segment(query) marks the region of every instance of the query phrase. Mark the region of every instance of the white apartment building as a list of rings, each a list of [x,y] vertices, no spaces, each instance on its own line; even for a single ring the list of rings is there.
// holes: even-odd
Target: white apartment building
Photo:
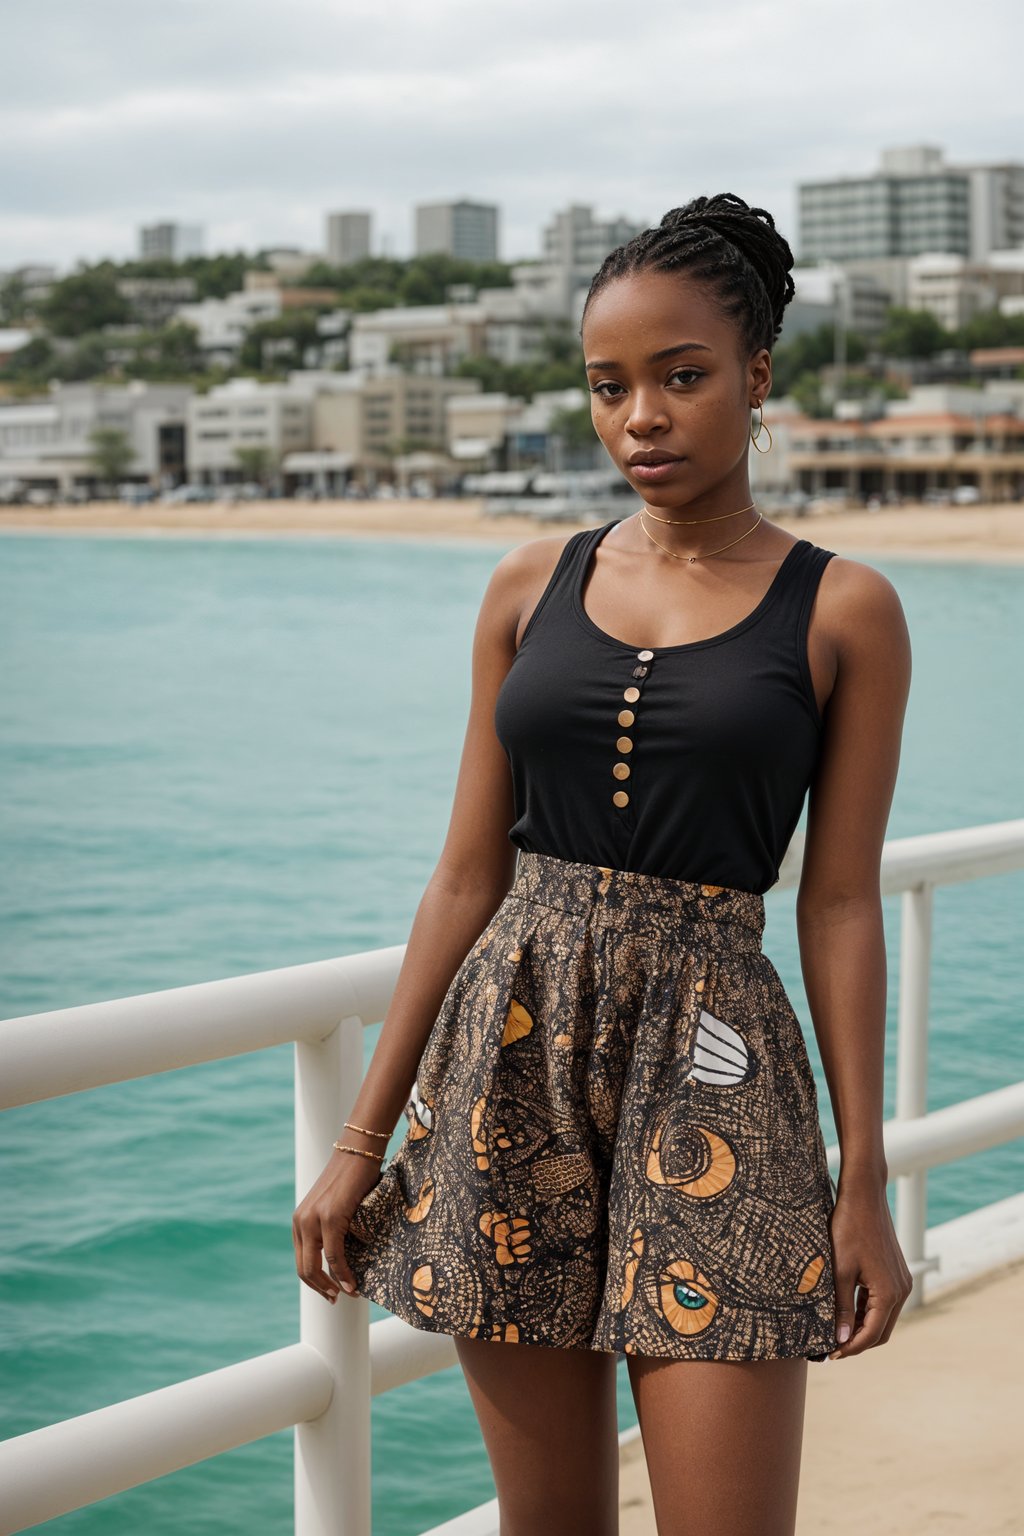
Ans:
[[[934,253],[958,255],[976,263],[985,261],[992,251],[1024,246],[1024,162],[961,166],[948,163],[940,146],[913,145],[883,150],[878,171],[865,176],[845,176],[799,185],[799,246],[802,257],[864,262]]]
[[[286,454],[312,446],[313,401],[309,391],[289,383],[264,383],[248,378],[237,378],[215,387],[204,395],[193,395],[187,406],[187,456],[190,479],[212,484],[245,478],[236,449],[257,447],[266,450],[272,466],[279,467]]]
[[[964,257],[936,254],[925,254],[910,260],[908,274],[908,307],[917,310],[928,311],[949,331],[958,329],[979,313],[996,306],[997,299],[987,266],[983,264],[972,264]]]
[[[261,289],[231,294],[222,299],[208,298],[198,303],[181,305],[176,312],[176,318],[195,327],[198,334],[199,345],[211,363],[230,363],[236,359],[247,331],[256,323],[278,317],[282,311],[280,292],[275,288]]]
[[[559,314],[539,310],[533,289],[517,283],[513,288],[481,288],[472,301],[441,305],[400,307],[352,316],[349,337],[349,367],[365,373],[380,373],[395,364],[419,374],[444,374],[464,358],[487,356],[509,365],[534,361],[543,355],[545,327]]]
[[[326,215],[326,260],[333,266],[349,265],[369,258],[371,254],[372,226],[372,214],[367,211],[340,211]]]
[[[190,257],[203,255],[204,235],[203,226],[168,222],[139,227],[139,255],[142,260],[168,260],[178,262]]]
[[[116,428],[126,435],[135,453],[126,477],[158,485],[175,483],[183,474],[186,406],[192,392],[190,386],[134,381],[122,387],[89,383],[54,383],[46,397],[17,403],[0,402],[0,481],[52,488],[66,495],[76,487],[95,483],[97,476],[92,464],[90,434],[96,428]]]
[[[368,374],[382,374],[395,364],[418,374],[443,375],[464,357],[485,355],[486,314],[480,303],[401,307],[354,315],[349,334],[349,366],[353,370]]]
[[[460,260],[481,263],[498,261],[498,208],[494,205],[479,203],[463,199],[458,201],[417,205],[414,216],[414,247],[416,255],[443,253]]]
[[[966,167],[969,183],[970,211],[970,260],[976,263],[990,260],[995,253],[1024,248],[1024,162],[1009,163]]]

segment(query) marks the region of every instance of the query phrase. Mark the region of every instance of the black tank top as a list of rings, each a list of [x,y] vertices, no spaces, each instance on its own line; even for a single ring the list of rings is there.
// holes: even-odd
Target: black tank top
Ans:
[[[662,877],[706,882],[762,894],[777,881],[780,863],[798,822],[817,757],[822,728],[807,657],[807,624],[821,572],[834,553],[801,538],[789,549],[765,596],[741,622],[707,639],[651,650],[629,646],[600,630],[583,608],[582,589],[593,551],[617,520],[570,536],[533,613],[495,703],[494,728],[510,762],[516,820],[507,835],[517,848]]]

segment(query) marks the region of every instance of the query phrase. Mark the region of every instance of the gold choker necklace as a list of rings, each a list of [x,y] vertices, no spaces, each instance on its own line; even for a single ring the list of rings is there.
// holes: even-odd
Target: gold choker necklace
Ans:
[[[651,535],[644,520],[644,513],[642,509],[639,514],[640,523],[643,530],[652,543],[657,547],[674,558],[685,560],[692,564],[699,559],[707,558],[720,553],[729,548],[753,532],[759,524],[764,515],[759,510],[757,518],[751,527],[738,537],[718,549],[695,555],[679,555],[663,546]]]
[[[668,524],[692,526],[701,523],[728,519],[745,511],[753,509],[754,504],[749,504],[748,506],[731,513],[705,518],[689,520],[680,520],[661,517],[654,513],[648,508],[644,508],[646,515],[660,522]]]

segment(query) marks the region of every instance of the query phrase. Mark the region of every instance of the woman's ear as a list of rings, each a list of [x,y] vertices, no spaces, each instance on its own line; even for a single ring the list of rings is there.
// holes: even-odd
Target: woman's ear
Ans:
[[[772,373],[771,354],[767,349],[761,348],[751,357],[748,368],[748,381],[751,400],[764,400],[770,394],[772,385]]]

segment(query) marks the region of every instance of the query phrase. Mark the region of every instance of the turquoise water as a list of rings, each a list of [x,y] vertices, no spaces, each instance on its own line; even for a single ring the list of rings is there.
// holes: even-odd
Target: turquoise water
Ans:
[[[127,995],[403,942],[445,834],[469,701],[471,625],[500,548],[384,541],[59,538],[25,535],[0,541],[0,1018]],[[9,1436],[289,1343],[297,1336],[298,1296],[290,1233],[293,1187],[291,1046],[11,1110],[0,1118],[4,1224],[0,1255],[0,1436]],[[875,561],[900,590],[914,640],[915,676],[890,834],[896,836],[1021,816],[1024,703],[1019,637],[1024,568]],[[936,892],[930,1108],[1024,1077],[1019,1037],[1021,874]],[[408,1536],[493,1494],[493,1481],[458,1367],[374,1401],[376,1536]],[[53,1522],[45,1528],[87,1536],[276,1534],[291,1531],[291,1430]],[[935,1222],[1015,1192],[1021,1185],[1020,1150],[1009,1146],[931,1176],[928,1220]],[[766,943],[808,1033],[829,1139],[834,1136],[799,973],[789,893],[770,896]],[[898,901],[886,900],[891,980],[887,1113],[893,1107]],[[624,1371],[619,1371],[621,1426],[635,1422]]]

